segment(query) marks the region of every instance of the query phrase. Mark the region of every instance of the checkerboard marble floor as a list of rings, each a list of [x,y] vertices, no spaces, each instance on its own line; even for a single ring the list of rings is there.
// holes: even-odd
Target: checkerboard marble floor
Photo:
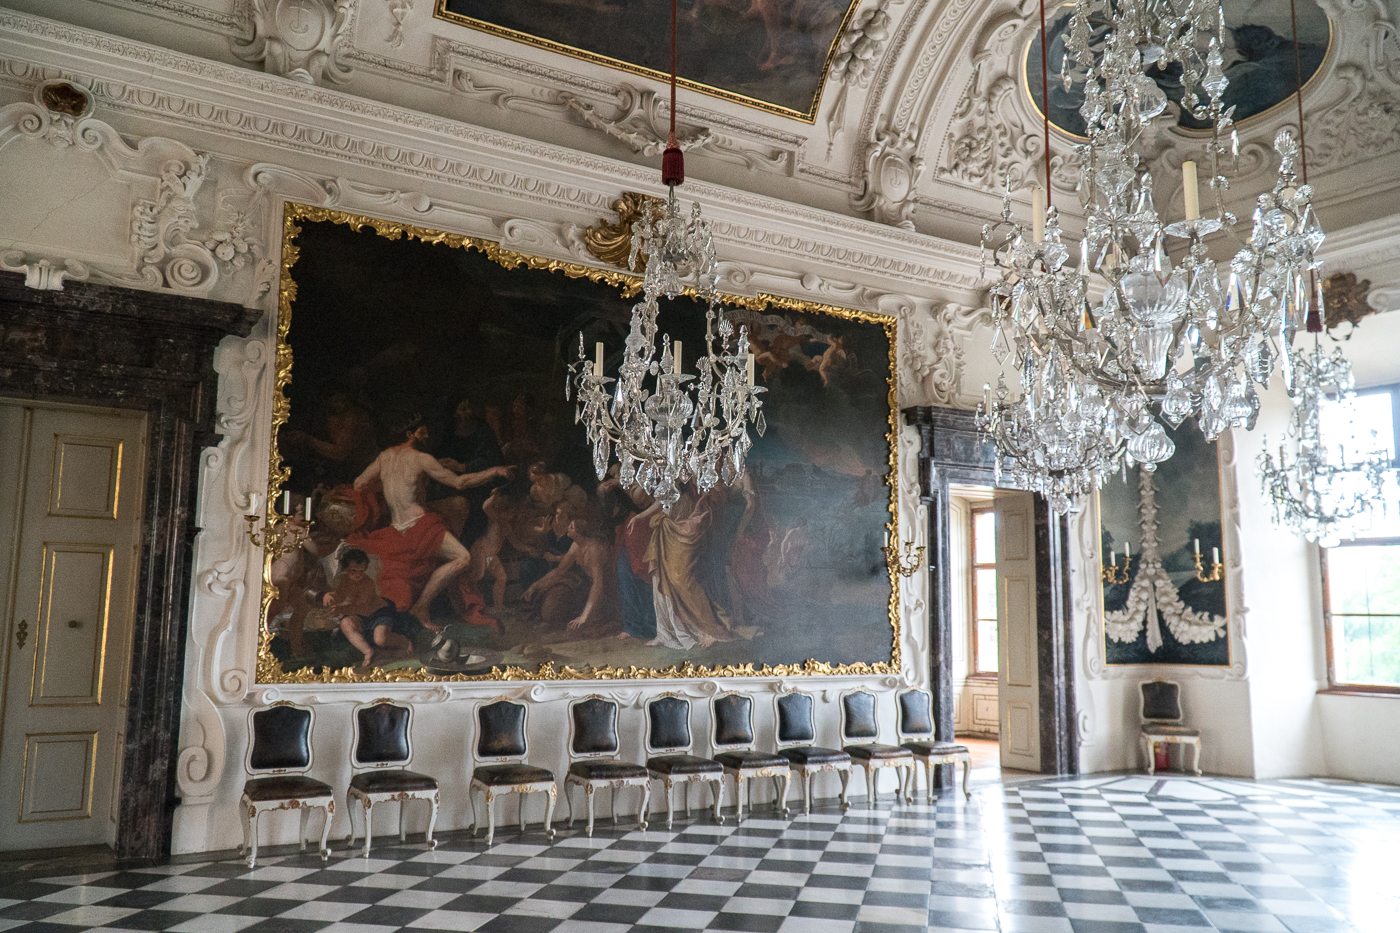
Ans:
[[[309,854],[272,857],[253,872],[234,859],[36,879],[0,879],[0,929],[18,933],[70,933],[77,929],[225,933],[388,933],[402,929],[522,933],[636,933],[711,930],[817,933],[996,930],[1014,933],[1397,933],[1400,929],[1400,788],[1312,780],[1253,782],[1206,778],[1117,776],[986,787],[966,802],[951,793],[935,806],[914,804],[840,812],[832,807],[781,822],[762,809],[739,825],[712,825],[703,815],[671,831],[600,828],[593,839],[562,829],[552,845],[537,831],[499,831],[493,848],[463,833],[447,835],[437,850],[390,840],[367,859],[338,849],[327,865]]]

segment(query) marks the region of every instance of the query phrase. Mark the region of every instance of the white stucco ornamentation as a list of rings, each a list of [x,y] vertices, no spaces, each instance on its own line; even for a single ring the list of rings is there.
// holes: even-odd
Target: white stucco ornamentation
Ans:
[[[343,46],[348,42],[348,27],[354,0],[240,0],[238,19],[244,27],[246,37],[230,37],[231,52],[242,61],[261,64],[266,72],[306,84],[343,83],[349,79],[352,70],[341,58]]]
[[[913,215],[917,199],[915,191],[924,170],[924,160],[916,155],[918,147],[918,129],[879,131],[866,153],[864,167],[864,187],[860,194],[851,198],[852,208],[868,213],[873,221],[914,231]]]
[[[89,274],[87,268],[82,263],[72,259],[56,260],[28,256],[21,251],[11,250],[0,254],[0,270],[24,273],[26,287],[41,290],[62,290],[64,280],[81,281],[86,280]]]

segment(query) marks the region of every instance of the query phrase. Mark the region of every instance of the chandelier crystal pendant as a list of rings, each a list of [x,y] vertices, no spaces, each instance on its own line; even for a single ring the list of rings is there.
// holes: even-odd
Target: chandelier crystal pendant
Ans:
[[[1338,347],[1329,357],[1315,334],[1311,351],[1292,350],[1292,381],[1295,406],[1285,441],[1279,445],[1277,460],[1270,451],[1267,437],[1257,461],[1263,494],[1272,504],[1275,524],[1285,526],[1327,548],[1335,545],[1342,536],[1353,537],[1365,526],[1378,501],[1384,511],[1386,477],[1390,469],[1390,453],[1370,438],[1375,449],[1354,452],[1349,463],[1345,443],[1327,443],[1322,430],[1322,406],[1329,401],[1339,401],[1355,395],[1352,369]]]
[[[604,376],[604,344],[596,344],[594,359],[589,361],[581,332],[578,361],[571,366],[565,389],[567,399],[577,392],[576,420],[584,425],[599,480],[606,476],[615,455],[624,488],[640,487],[668,512],[680,497],[683,484],[693,481],[701,494],[719,483],[730,484],[743,475],[751,440],[747,431],[750,423],[761,437],[765,428],[751,354],[746,327],[735,328],[721,307],[712,231],[695,203],[687,217],[674,192],[684,181],[683,156],[675,137],[676,51],[676,0],[672,0],[670,136],[663,157],[663,182],[669,189],[665,203],[649,201],[641,218],[633,224],[629,266],[635,270],[644,258],[642,299],[634,306],[618,377]],[[657,345],[659,298],[674,299],[688,291],[707,304],[705,344],[692,375],[683,372],[681,343],[663,335]]]

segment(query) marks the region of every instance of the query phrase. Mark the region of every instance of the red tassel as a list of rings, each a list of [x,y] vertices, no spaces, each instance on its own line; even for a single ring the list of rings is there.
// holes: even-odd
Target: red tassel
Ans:
[[[678,186],[684,183],[684,160],[682,151],[678,146],[672,145],[665,149],[663,153],[662,174],[663,183],[667,186]]]

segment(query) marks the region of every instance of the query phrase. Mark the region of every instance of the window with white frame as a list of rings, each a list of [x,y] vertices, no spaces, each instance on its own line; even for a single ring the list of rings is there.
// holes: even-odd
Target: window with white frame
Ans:
[[[995,513],[990,504],[982,508],[974,508],[971,513],[971,546],[972,560],[970,564],[972,600],[972,660],[969,673],[993,674],[998,671],[998,643]]]

